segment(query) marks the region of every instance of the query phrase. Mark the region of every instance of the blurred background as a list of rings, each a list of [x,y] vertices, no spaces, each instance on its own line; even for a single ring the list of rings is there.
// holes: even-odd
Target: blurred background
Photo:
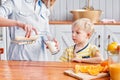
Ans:
[[[51,9],[51,13],[50,20],[72,20],[72,14],[70,12],[71,10],[76,9],[81,9],[86,6],[87,6],[88,2],[88,0],[56,0],[55,4],[54,5]],[[90,6],[91,6],[96,10],[102,10],[103,12],[102,17],[101,15],[101,19],[111,19],[120,20],[120,0],[90,0]]]

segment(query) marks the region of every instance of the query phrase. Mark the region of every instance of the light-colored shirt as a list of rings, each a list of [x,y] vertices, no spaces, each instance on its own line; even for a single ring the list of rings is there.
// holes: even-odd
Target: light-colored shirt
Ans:
[[[100,50],[96,47],[96,46],[91,44],[87,44],[86,46],[75,53],[74,52],[75,45],[69,46],[71,47],[66,48],[63,54],[60,58],[61,61],[66,62],[70,61],[75,57],[80,58],[78,59],[87,58],[93,57],[96,53],[96,52]]]
[[[7,54],[9,60],[26,60],[39,61],[44,59],[46,54],[45,53],[44,43],[42,41],[46,35],[46,33],[49,33],[50,32],[49,25],[48,20],[49,22],[48,17],[50,13],[49,12],[49,11],[45,5],[46,4],[43,4],[41,0],[38,0],[35,5],[35,0],[7,0],[4,4],[0,6],[0,16],[3,16],[7,18],[23,22],[24,23],[29,24],[33,26],[38,30],[39,34],[39,39],[33,44],[23,45],[19,45],[15,43],[10,42],[10,47],[8,52],[8,56]],[[15,27],[10,27],[9,30],[9,34],[11,41],[14,40],[16,36],[25,36],[25,31],[22,29],[17,27],[17,26]],[[35,35],[35,33],[32,33],[32,35]]]
[[[34,1],[36,0],[7,0],[0,8],[0,15],[8,18],[11,19],[17,20],[27,24],[30,24],[36,28],[37,28],[37,29],[41,35],[43,31],[44,32],[48,31],[49,33],[48,17],[50,14],[49,10],[47,9],[45,5],[41,2],[41,4],[37,4],[39,3],[37,2],[35,7],[35,3]],[[25,34],[25,30],[24,32],[21,28],[15,27],[15,28],[11,28],[12,32],[17,36],[20,35],[24,36]],[[42,0],[37,0],[40,1]],[[12,30],[14,29],[14,31]]]

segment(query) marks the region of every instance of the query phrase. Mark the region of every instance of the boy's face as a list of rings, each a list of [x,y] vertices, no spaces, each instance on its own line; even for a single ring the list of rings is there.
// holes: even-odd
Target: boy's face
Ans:
[[[82,43],[86,43],[86,42],[89,38],[88,34],[84,29],[77,27],[72,27],[72,38],[75,44],[76,43],[77,44]]]

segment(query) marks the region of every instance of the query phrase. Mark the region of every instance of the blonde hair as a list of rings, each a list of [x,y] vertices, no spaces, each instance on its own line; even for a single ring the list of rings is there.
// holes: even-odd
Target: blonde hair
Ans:
[[[73,21],[72,27],[77,27],[81,28],[90,33],[91,33],[91,36],[94,32],[94,24],[92,23],[90,19],[86,18],[82,18],[80,19],[79,19],[74,22]]]

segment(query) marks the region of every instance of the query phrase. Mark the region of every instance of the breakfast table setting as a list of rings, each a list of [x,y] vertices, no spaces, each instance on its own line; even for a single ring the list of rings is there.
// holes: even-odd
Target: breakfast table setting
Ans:
[[[66,71],[71,70],[73,70],[76,64],[77,65],[89,65],[91,64],[83,63],[69,62],[65,62],[49,61],[13,61],[1,60],[0,63],[0,80],[79,80],[81,79],[70,75],[66,73]],[[109,76],[105,76],[103,77],[98,78],[94,79],[90,79],[93,80],[109,80]],[[82,79],[80,80],[84,80],[86,79]],[[92,65],[94,65],[93,63]]]

